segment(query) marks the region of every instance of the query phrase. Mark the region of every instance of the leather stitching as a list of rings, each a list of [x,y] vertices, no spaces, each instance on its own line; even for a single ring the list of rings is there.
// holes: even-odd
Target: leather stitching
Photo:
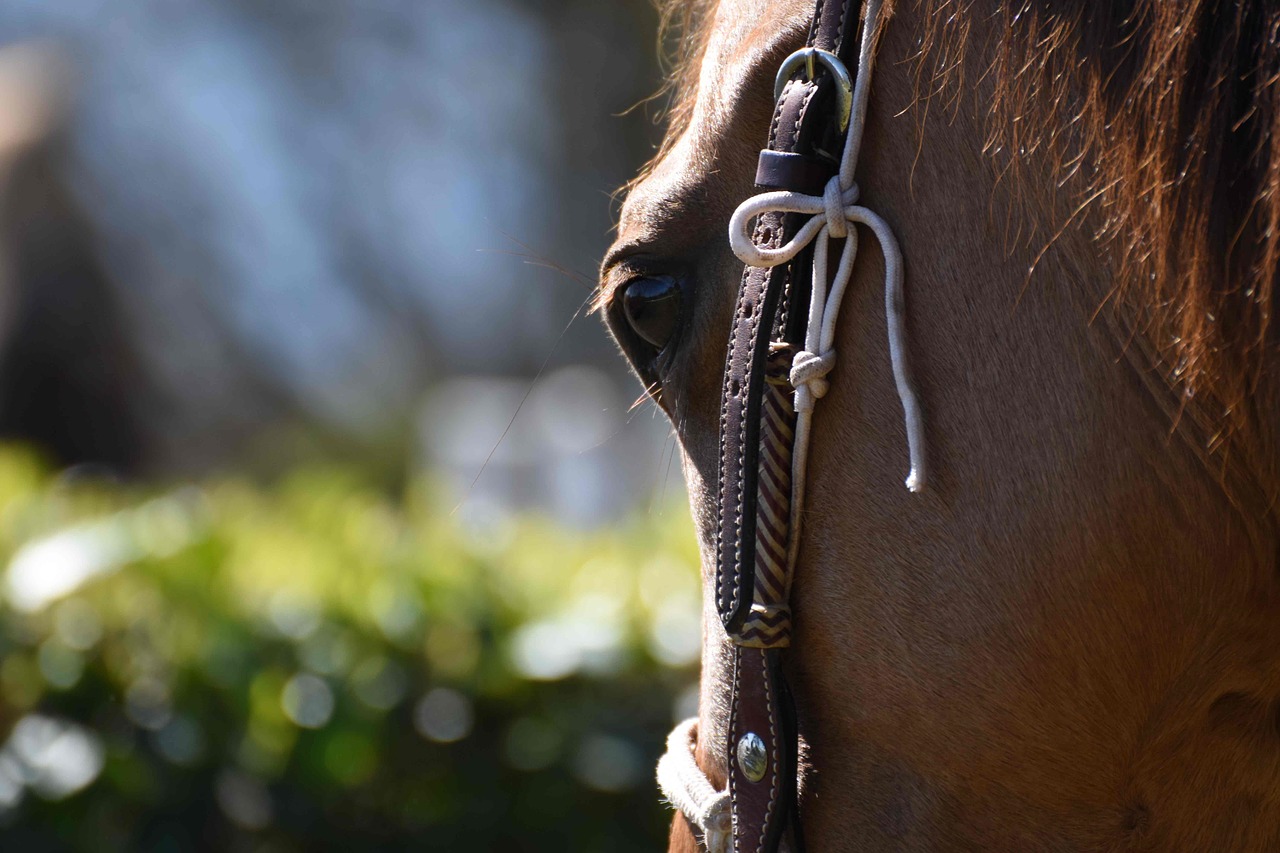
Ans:
[[[784,105],[788,98],[792,89],[795,84],[795,80],[788,80],[784,85],[782,96],[779,98],[771,124],[768,139],[768,148],[773,149],[776,143],[777,132],[784,109]]]
[[[735,847],[741,824],[738,818],[739,802],[737,795],[738,786],[735,781],[738,774],[738,770],[734,754],[734,745],[738,736],[737,731],[740,717],[739,704],[743,649],[737,647],[734,654],[731,712],[728,730],[728,739],[726,760],[728,761],[728,779],[727,783],[730,795],[730,807]]]
[[[768,713],[769,733],[770,791],[757,845],[757,853],[764,853],[766,835],[778,798],[780,759],[781,752],[774,713],[775,701],[773,686],[768,670],[768,656],[763,651],[760,655],[762,675],[766,697],[765,705]]]
[[[725,583],[729,574],[724,565],[724,534],[725,520],[727,516],[724,504],[727,471],[725,463],[726,444],[722,441],[719,449],[720,463],[718,499],[719,513],[717,532],[716,564],[717,602],[718,607],[722,613],[726,605]],[[722,437],[728,426],[728,416],[730,405],[730,388],[733,376],[733,361],[736,349],[737,329],[739,325],[743,301],[748,296],[747,283],[750,273],[750,267],[743,271],[740,295],[735,308],[735,317],[729,338],[726,373],[724,378],[722,392],[721,431]],[[738,518],[738,507],[734,508],[734,516]],[[737,592],[733,602],[736,608]],[[757,235],[759,227],[757,223]]]
[[[716,594],[718,607],[722,613],[727,609],[737,610],[741,601],[741,532],[744,479],[742,469],[745,450],[745,417],[740,417],[737,468],[738,492],[732,512],[736,528],[734,581],[731,598],[726,595],[726,586],[730,573],[724,565],[724,546],[725,520],[728,516],[725,505],[726,478],[725,447],[721,441],[718,492],[719,521],[716,536]],[[729,390],[732,380],[737,334],[743,311],[751,298],[746,286],[750,273],[749,268],[744,271],[728,346],[727,367],[722,390],[722,407],[720,417],[720,428],[722,436],[727,428],[730,399]],[[769,133],[768,146],[774,148],[781,118],[794,81],[788,81],[776,106]],[[752,239],[758,241],[763,233],[763,224],[758,220]],[[741,387],[735,399],[742,399],[747,390]],[[751,334],[754,341],[755,327]]]
[[[841,9],[836,31],[835,40],[831,51],[838,55],[843,45],[843,40],[845,33],[845,21],[851,4],[850,0],[845,0],[841,5]]]
[[[794,133],[797,138],[800,134],[801,126],[806,116],[807,110],[818,90],[818,86],[808,83],[806,92],[799,109],[797,115],[794,128]]]

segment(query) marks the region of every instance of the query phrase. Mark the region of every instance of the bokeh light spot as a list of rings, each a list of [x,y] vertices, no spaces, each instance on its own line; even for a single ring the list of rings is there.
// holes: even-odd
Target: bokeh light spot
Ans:
[[[143,677],[133,682],[125,693],[125,708],[127,716],[139,727],[153,731],[158,731],[168,723],[172,715],[169,689],[163,682],[151,677]]]
[[[473,710],[469,699],[458,691],[448,688],[435,688],[427,693],[416,705],[414,713],[415,727],[424,738],[441,743],[449,743],[461,740],[469,734],[473,725]]]
[[[2,753],[13,759],[26,785],[44,798],[54,800],[62,799],[86,787],[98,777],[104,766],[105,751],[97,735],[82,726],[67,721],[31,713],[18,721]]]
[[[333,693],[329,686],[323,679],[308,673],[300,673],[292,678],[285,684],[281,694],[281,706],[287,717],[297,725],[304,728],[318,729],[326,725],[332,717],[335,701]]]
[[[408,678],[402,666],[381,656],[366,659],[356,667],[351,676],[352,688],[357,698],[367,706],[376,710],[385,711],[391,709],[403,700],[408,690]]]
[[[176,716],[155,734],[153,739],[157,750],[165,759],[178,766],[190,766],[195,764],[203,757],[206,747],[205,737],[198,723],[192,718],[185,716]]]
[[[50,638],[41,644],[37,656],[38,666],[43,677],[50,686],[62,690],[70,689],[80,680],[84,669],[83,655],[68,647],[56,638]]]

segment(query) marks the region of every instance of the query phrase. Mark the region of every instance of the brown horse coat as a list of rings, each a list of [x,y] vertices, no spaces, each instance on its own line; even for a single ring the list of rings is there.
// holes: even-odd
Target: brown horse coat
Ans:
[[[1240,82],[1230,57],[1257,71],[1275,57],[1240,33],[1272,14],[1249,2],[1213,17],[1204,3],[1127,2],[1136,23],[1078,2],[1043,1],[992,13],[948,2],[899,4],[882,41],[859,175],[864,203],[893,223],[906,258],[909,343],[926,416],[932,481],[923,496],[904,491],[905,437],[885,348],[880,255],[868,239],[841,312],[837,365],[815,418],[805,530],[794,594],[797,636],[788,660],[802,740],[801,808],[809,850],[1280,850],[1280,615],[1272,459],[1277,423],[1267,323],[1275,269],[1271,139],[1276,80],[1260,72]],[[714,529],[719,390],[729,320],[741,266],[729,251],[725,229],[733,208],[750,194],[756,154],[767,133],[774,69],[803,40],[812,0],[723,0],[707,9],[667,145],[629,195],[602,276],[601,300],[617,338],[674,423],[708,572]],[[618,304],[629,281],[656,274],[679,277],[685,292],[681,330],[656,360],[635,339]],[[727,641],[708,600],[703,661],[700,764],[723,784]],[[1173,59],[1144,77],[1161,52],[1184,59],[1183,73],[1217,74],[1228,95],[1175,76]],[[1252,144],[1210,141],[1211,131],[1252,133]],[[694,849],[677,817],[672,849]],[[1178,154],[1193,145],[1220,150],[1215,158]],[[1190,37],[1164,19],[1177,6]],[[1160,137],[1162,109],[1178,116]],[[1122,53],[1125,32],[1138,58]]]

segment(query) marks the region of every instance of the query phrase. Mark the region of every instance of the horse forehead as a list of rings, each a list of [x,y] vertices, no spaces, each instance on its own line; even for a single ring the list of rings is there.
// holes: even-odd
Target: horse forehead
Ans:
[[[749,85],[757,81],[763,71],[771,77],[776,66],[779,47],[800,40],[808,30],[813,0],[787,0],[783,3],[764,0],[723,0],[717,5],[707,36],[706,47],[698,78],[697,111],[713,117]]]
[[[716,181],[728,162],[733,163],[745,153],[753,157],[764,136],[742,132],[741,126],[748,99],[771,103],[773,76],[782,54],[805,38],[812,0],[787,0],[781,3],[768,0],[721,0],[707,25],[705,50],[699,68],[696,90],[681,95],[694,100],[689,120],[642,180],[634,186],[621,213],[620,234],[624,241],[647,242],[659,236],[688,212],[700,214],[723,181]],[[737,157],[727,148],[742,147]]]

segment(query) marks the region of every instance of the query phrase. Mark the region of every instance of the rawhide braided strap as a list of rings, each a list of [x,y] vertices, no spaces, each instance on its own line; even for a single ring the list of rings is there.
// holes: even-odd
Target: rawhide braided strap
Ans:
[[[880,20],[881,0],[818,1],[806,47],[786,59],[778,74],[778,97],[766,150],[761,152],[756,181],[763,191],[740,206],[729,227],[734,252],[747,263],[737,297],[726,361],[721,409],[715,597],[722,623],[735,646],[727,754],[730,831],[724,832],[723,801],[687,787],[667,794],[699,825],[708,848],[731,845],[735,853],[776,851],[785,836],[794,850],[801,847],[796,801],[797,734],[782,668],[782,651],[791,644],[790,588],[797,555],[810,422],[815,402],[827,391],[826,376],[835,364],[834,333],[836,314],[857,253],[856,223],[866,225],[880,242],[886,266],[886,311],[894,376],[905,411],[912,470],[906,485],[916,492],[924,483],[921,417],[903,355],[902,262],[889,225],[858,203],[855,171]],[[678,788],[691,763],[668,754],[658,772],[665,788]],[[827,260],[832,240],[842,241],[838,267],[829,273]],[[673,735],[671,750],[688,748],[691,730]],[[858,68],[856,82],[847,68]]]

